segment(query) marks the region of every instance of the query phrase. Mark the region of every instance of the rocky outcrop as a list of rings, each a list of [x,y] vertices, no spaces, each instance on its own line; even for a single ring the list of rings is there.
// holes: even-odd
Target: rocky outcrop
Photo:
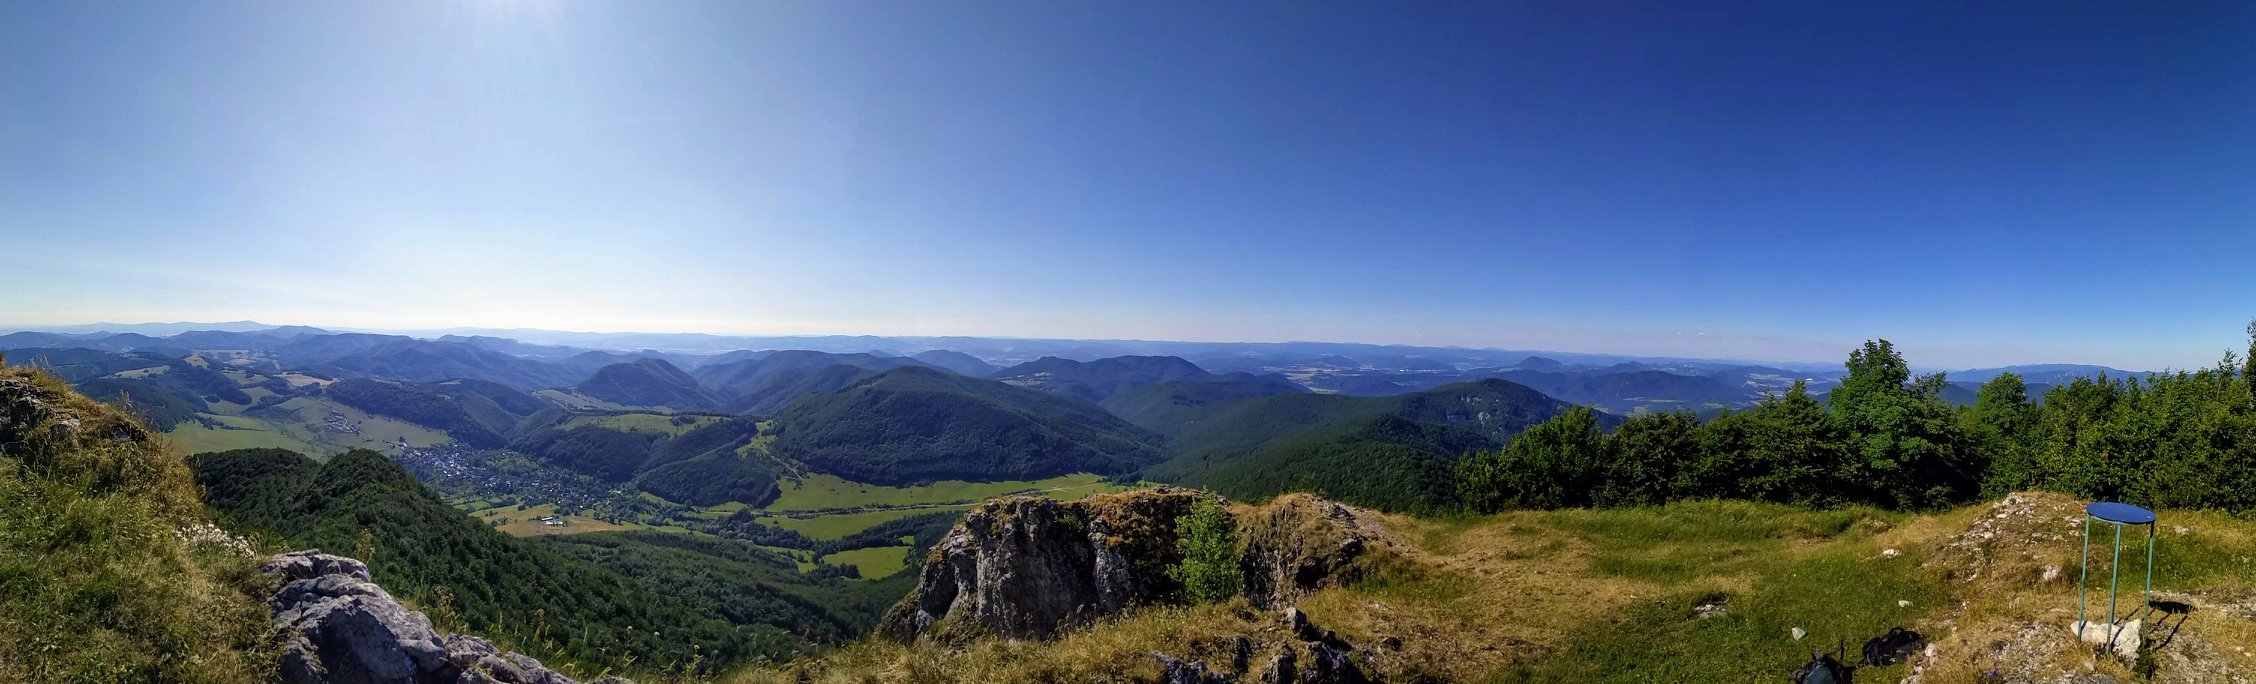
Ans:
[[[1251,668],[1255,643],[1244,636],[1237,637],[1230,651],[1230,666],[1227,670],[1200,662],[1180,659],[1165,653],[1153,653],[1161,665],[1160,681],[1166,684],[1233,684],[1239,682],[1269,684],[1369,684],[1372,680],[1363,668],[1374,658],[1373,654],[1361,652],[1329,630],[1317,626],[1298,608],[1288,608],[1281,617],[1282,639],[1276,643],[1273,655],[1257,670]]]
[[[1305,494],[1289,494],[1244,515],[1239,522],[1240,558],[1244,594],[1260,606],[1271,609],[1297,600],[1321,587],[1354,580],[1375,547],[1389,547],[1397,542],[1369,513]]]
[[[891,610],[878,625],[878,634],[904,643],[926,636],[953,638],[992,635],[1010,638],[1047,638],[1063,628],[1180,594],[1182,587],[1166,571],[1180,560],[1175,541],[1175,524],[1201,495],[1188,489],[1164,488],[1094,497],[1073,503],[1040,497],[1014,497],[992,500],[973,509],[934,547],[920,573],[918,587]]]
[[[1164,488],[1099,496],[1072,502],[1035,497],[994,499],[975,508],[935,546],[921,570],[917,588],[882,619],[877,634],[904,643],[927,637],[955,641],[987,635],[1009,638],[1047,638],[1068,627],[1120,613],[1134,606],[1179,598],[1183,587],[1167,571],[1181,560],[1176,547],[1177,522],[1203,494],[1187,489]],[[1297,493],[1258,507],[1236,507],[1242,579],[1246,595],[1265,608],[1285,604],[1319,588],[1353,578],[1372,549],[1395,543],[1368,513]]]
[[[371,580],[367,567],[358,560],[307,550],[275,556],[261,570],[287,582],[269,601],[275,625],[286,635],[280,666],[282,680],[294,684],[577,684],[574,680],[545,667],[533,658],[500,649],[483,639],[470,635],[437,633],[425,615],[409,610]]]

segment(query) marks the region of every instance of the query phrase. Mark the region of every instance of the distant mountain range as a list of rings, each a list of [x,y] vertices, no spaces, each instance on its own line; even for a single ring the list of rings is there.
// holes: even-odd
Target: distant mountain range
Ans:
[[[772,501],[782,480],[819,472],[872,484],[905,485],[936,480],[1028,480],[1075,473],[1138,477],[1211,487],[1243,497],[1300,489],[1387,508],[1420,508],[1446,501],[1451,464],[1465,452],[1498,448],[1520,430],[1578,403],[1599,408],[1607,425],[1636,412],[1686,410],[1703,416],[1749,407],[1799,381],[1823,396],[1843,374],[1836,368],[1559,353],[1320,343],[1257,344],[881,337],[745,338],[715,336],[542,333],[521,340],[508,331],[452,331],[437,339],[295,327],[156,325],[13,332],[0,337],[10,363],[45,365],[90,396],[131,406],[157,428],[224,443],[386,446],[450,441],[473,449],[508,450],[606,484],[699,505]],[[2101,366],[2031,365],[1950,373],[1945,401],[1970,403],[1979,384],[2004,372],[2021,373],[2034,396],[2080,377],[2136,375]]]

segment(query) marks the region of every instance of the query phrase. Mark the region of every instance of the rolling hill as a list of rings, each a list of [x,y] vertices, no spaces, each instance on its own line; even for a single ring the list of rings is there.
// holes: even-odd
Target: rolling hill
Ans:
[[[880,356],[866,353],[840,354],[801,350],[787,350],[759,354],[733,361],[709,363],[693,370],[690,374],[706,387],[711,388],[721,396],[731,398],[763,391],[776,376],[798,370],[811,370],[837,365],[880,371],[907,366],[923,366],[921,362],[905,357]]]
[[[633,361],[604,366],[573,389],[580,394],[620,405],[643,407],[662,407],[681,410],[701,410],[716,407],[722,401],[715,393],[702,386],[695,378],[663,359],[644,358]]]
[[[889,370],[836,392],[805,395],[777,414],[776,452],[819,470],[864,483],[899,484],[945,479],[982,481],[1032,479],[1078,472],[1123,473],[1160,461],[1164,456],[1150,434],[1092,405],[990,380],[970,378],[923,366]]]
[[[1167,437],[1174,457],[1144,471],[1149,479],[1213,488],[1229,496],[1259,498],[1297,489],[1389,510],[1431,510],[1445,507],[1454,495],[1454,463],[1466,452],[1493,449],[1521,430],[1565,411],[1571,405],[1510,381],[1491,379],[1391,397],[1361,397],[1309,394],[1265,396],[1206,405],[1202,410],[1171,411],[1151,427]],[[1620,420],[1605,416],[1608,427]]]
[[[765,377],[761,384],[729,401],[722,408],[730,413],[762,415],[772,414],[802,396],[813,393],[834,392],[874,376],[881,371],[845,364],[827,366],[790,368],[778,371]]]
[[[1198,419],[1208,412],[1206,407],[1236,400],[1288,394],[1307,394],[1307,389],[1278,375],[1254,375],[1246,373],[1232,373],[1195,380],[1179,380],[1139,386],[1116,393],[1099,402],[1101,407],[1137,426],[1157,432],[1163,432]]]
[[[498,383],[475,380],[454,380],[432,383],[417,383],[355,378],[331,383],[325,390],[326,396],[343,404],[377,415],[389,417],[444,431],[459,442],[476,447],[495,448],[507,444],[517,433],[520,422],[548,408],[548,404],[530,395]]]
[[[1121,356],[1085,362],[1051,356],[992,372],[989,377],[1017,386],[1097,402],[1129,388],[1171,381],[1210,378],[1208,372],[1186,360],[1170,356]]]
[[[960,374],[976,377],[986,377],[995,371],[996,367],[977,357],[960,352],[942,349],[935,349],[914,354],[909,357],[922,363],[956,372]]]
[[[416,340],[391,342],[332,358],[311,367],[341,375],[423,382],[462,379],[485,380],[524,390],[571,386],[584,378],[565,365],[503,354],[465,343]]]

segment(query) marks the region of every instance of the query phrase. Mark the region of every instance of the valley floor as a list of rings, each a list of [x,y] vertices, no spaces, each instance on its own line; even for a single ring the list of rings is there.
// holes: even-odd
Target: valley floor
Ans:
[[[1371,654],[1370,666],[1389,681],[1582,682],[1776,682],[1815,652],[1845,645],[1852,663],[1862,642],[1899,625],[1928,634],[1936,649],[1916,668],[1927,682],[2055,682],[2089,672],[2130,680],[2142,669],[2159,682],[2248,682],[2256,661],[2256,523],[2216,513],[2163,510],[2155,573],[2156,596],[2193,605],[2190,615],[2147,623],[2151,650],[2136,663],[2101,657],[2075,643],[2066,626],[2076,618],[2081,502],[2051,493],[2022,495],[1930,516],[1857,509],[1819,511],[1741,502],[1692,502],[1652,508],[1523,512],[1459,521],[1380,516],[1402,556],[1395,570],[1310,596],[1298,604],[1315,621]],[[1274,616],[1238,604],[1149,608],[1048,643],[983,641],[961,649],[865,642],[789,668],[738,671],[729,680],[847,682],[1150,681],[1160,674],[1154,651],[1228,668],[1233,638],[1244,635],[1272,648],[1286,637]],[[1857,681],[1895,681],[1914,675],[1913,665],[1862,668]],[[2094,548],[2095,610],[2104,610],[2107,557]],[[2126,560],[2124,613],[2136,608],[2139,564]]]

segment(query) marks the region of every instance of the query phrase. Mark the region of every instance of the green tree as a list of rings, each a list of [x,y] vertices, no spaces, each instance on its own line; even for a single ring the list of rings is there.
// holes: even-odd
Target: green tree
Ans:
[[[2247,354],[2243,360],[2243,365],[2240,376],[2247,388],[2251,393],[2252,398],[2256,398],[2256,320],[2251,320],[2245,329],[2250,339]]]
[[[1698,458],[1700,424],[1696,416],[1686,410],[1633,415],[1605,438],[1606,459],[1600,469],[1599,484],[1593,502],[1603,507],[1659,504],[1675,498],[1677,473]]]
[[[1193,603],[1211,603],[1225,601],[1238,595],[1240,591],[1240,575],[1234,521],[1218,497],[1206,497],[1194,503],[1190,512],[1177,523],[1177,547],[1182,559],[1170,571],[1170,576],[1184,585],[1186,597]]]
[[[1677,490],[1680,496],[1751,499],[1811,505],[1834,505],[1852,498],[1838,478],[1846,450],[1845,437],[1836,421],[1817,400],[1809,395],[1805,383],[1796,382],[1784,396],[1772,396],[1752,410],[1720,416],[1700,430],[1698,459],[1680,475]]]
[[[1477,453],[1459,462],[1459,488],[1461,500],[1474,511],[1485,513],[1524,508],[1547,509],[1588,506],[1601,473],[1600,467],[1607,459],[1604,440],[1599,432],[1595,413],[1589,407],[1577,406],[1523,431],[1500,451]]]
[[[1916,387],[1906,387],[1910,374],[1908,365],[1887,339],[1868,341],[1851,355],[1846,365],[1849,372],[1829,400],[1832,414],[1846,430],[1850,449],[1840,478],[1866,501],[1899,508],[1928,508],[1968,501],[1978,492],[1981,465],[1976,463],[1955,415],[1937,396],[1946,382],[1941,374],[1920,378]]]
[[[2030,486],[2038,477],[2037,465],[2031,443],[2038,417],[2037,407],[2030,402],[2024,380],[2015,373],[2003,373],[1980,386],[1975,404],[1963,413],[1963,424],[1969,443],[1979,461],[1987,465],[1982,492],[1984,496],[1998,496]]]

